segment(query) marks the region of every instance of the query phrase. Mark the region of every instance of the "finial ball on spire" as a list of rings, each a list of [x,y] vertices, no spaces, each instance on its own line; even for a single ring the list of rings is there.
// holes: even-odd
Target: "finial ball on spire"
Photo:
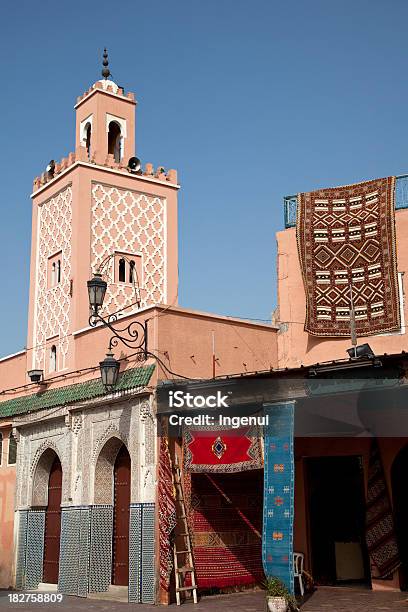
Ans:
[[[103,78],[108,79],[109,75],[110,77],[111,75],[108,65],[109,67],[108,54],[106,48],[104,50],[103,56],[103,60],[102,65],[103,63],[103,68],[101,72]]]

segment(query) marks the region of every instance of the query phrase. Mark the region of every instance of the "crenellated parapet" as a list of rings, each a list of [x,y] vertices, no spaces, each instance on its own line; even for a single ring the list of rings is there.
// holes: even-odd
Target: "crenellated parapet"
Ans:
[[[48,183],[52,182],[61,174],[76,163],[81,162],[99,167],[104,167],[120,171],[127,175],[132,174],[124,160],[116,162],[112,154],[105,155],[101,155],[95,152],[89,160],[87,149],[79,145],[75,152],[69,153],[67,157],[62,158],[60,162],[55,162],[54,170],[51,172],[44,172],[35,178],[33,184],[33,192],[35,192]],[[173,169],[166,170],[163,166],[154,167],[153,163],[146,163],[144,169],[134,176],[142,176],[173,184],[177,184],[177,170]]]
[[[87,90],[81,95],[77,97],[77,101],[76,106],[77,106],[86,98],[96,90],[101,90],[128,100],[135,103],[135,97],[134,93],[130,92],[125,92],[123,88],[118,86],[113,81],[107,80],[100,80],[95,83]]]

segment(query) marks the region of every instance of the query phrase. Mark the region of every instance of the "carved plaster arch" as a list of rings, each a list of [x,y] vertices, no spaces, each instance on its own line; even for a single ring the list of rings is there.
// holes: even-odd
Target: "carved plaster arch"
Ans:
[[[95,464],[100,454],[102,449],[108,440],[112,437],[116,437],[120,439],[123,443],[127,445],[127,441],[119,430],[115,425],[111,423],[106,429],[102,435],[97,440],[92,453],[92,458],[91,460],[93,464]]]
[[[96,462],[94,476],[94,504],[108,504],[113,505],[113,473],[115,461],[120,448],[125,445],[129,453],[128,445],[123,441],[122,437],[111,434],[102,447]]]
[[[36,461],[36,465],[33,469],[31,505],[33,507],[46,507],[48,503],[48,488],[50,471],[55,459],[58,458],[62,465],[61,458],[54,444],[50,443],[44,443],[37,451],[34,461]],[[38,453],[40,453],[37,459],[36,458]],[[43,448],[42,452],[39,451]]]
[[[36,451],[30,467],[30,476],[33,476],[36,470],[39,461],[44,452],[49,449],[53,450],[58,457],[62,464],[60,453],[55,443],[51,441],[45,441],[40,445]]]

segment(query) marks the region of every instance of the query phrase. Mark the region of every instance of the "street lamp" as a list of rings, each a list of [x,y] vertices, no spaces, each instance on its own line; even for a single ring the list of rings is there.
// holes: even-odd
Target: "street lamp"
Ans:
[[[131,321],[128,325],[122,326],[118,321],[118,315],[114,313],[105,318],[99,312],[103,304],[107,288],[107,283],[103,279],[99,269],[92,279],[87,282],[90,311],[89,324],[92,328],[100,324],[109,329],[113,334],[109,341],[108,352],[104,360],[100,362],[100,367],[102,382],[107,391],[111,391],[114,387],[118,378],[120,364],[113,356],[112,348],[117,346],[120,342],[129,348],[134,349],[145,361],[148,357],[147,340],[147,322]]]
[[[102,276],[98,271],[91,280],[87,281],[88,292],[89,300],[90,307],[93,313],[97,314],[100,307],[102,307],[107,287],[107,283],[102,278]]]
[[[115,386],[117,382],[118,378],[120,363],[113,356],[113,352],[108,352],[104,360],[100,362],[100,367],[101,377],[103,385],[106,390],[111,391]]]

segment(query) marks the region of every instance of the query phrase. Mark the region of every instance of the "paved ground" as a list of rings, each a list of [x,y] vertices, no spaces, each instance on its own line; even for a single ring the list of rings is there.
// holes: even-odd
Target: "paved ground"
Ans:
[[[382,593],[342,588],[321,588],[301,607],[302,612],[398,612],[404,610],[408,612],[407,594],[401,593]],[[51,611],[72,612],[130,612],[149,612],[167,609],[148,605],[130,604],[105,600],[86,599],[64,596],[62,603],[45,604],[41,603],[9,603],[8,592],[0,591],[0,611],[7,611],[29,612],[40,607],[47,608]],[[184,612],[253,612],[265,612],[265,601],[263,592],[256,591],[251,592],[203,598],[197,605],[187,603],[179,608],[173,606],[168,610]]]
[[[320,587],[306,603],[301,608],[301,612],[384,612],[389,611],[398,612],[403,610],[408,611],[407,593],[395,592],[374,592],[370,590],[358,590],[342,587]]]

